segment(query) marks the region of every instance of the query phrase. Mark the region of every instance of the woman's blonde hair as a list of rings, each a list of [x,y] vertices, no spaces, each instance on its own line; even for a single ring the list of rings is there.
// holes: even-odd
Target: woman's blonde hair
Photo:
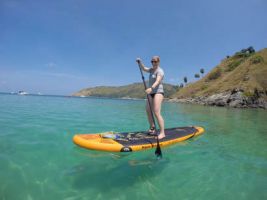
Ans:
[[[158,56],[153,56],[152,59],[156,59],[158,63],[159,61],[160,63],[160,57]]]

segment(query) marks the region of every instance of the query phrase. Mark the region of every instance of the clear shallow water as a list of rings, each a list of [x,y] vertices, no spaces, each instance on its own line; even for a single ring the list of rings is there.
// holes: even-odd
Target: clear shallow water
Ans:
[[[267,199],[267,112],[263,110],[243,110],[168,103],[164,104],[163,111],[166,127],[197,125],[202,126],[206,129],[205,135],[162,149],[163,159],[157,161],[152,150],[128,154],[116,154],[86,150],[75,146],[72,142],[72,138],[75,133],[81,133],[111,131],[126,131],[143,130],[148,128],[144,108],[144,101],[55,97],[6,95],[0,94],[0,199],[16,200],[21,199],[64,199],[68,200],[89,199],[229,199]]]

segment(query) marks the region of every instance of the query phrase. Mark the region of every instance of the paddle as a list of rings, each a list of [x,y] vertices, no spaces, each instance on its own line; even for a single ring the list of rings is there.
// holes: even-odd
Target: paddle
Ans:
[[[161,149],[159,144],[158,133],[157,136],[157,146],[155,152],[155,156],[156,154],[157,158],[162,158],[162,154]],[[157,130],[155,121],[154,116],[152,110],[151,104],[149,98],[149,94],[147,94],[147,99],[149,107],[153,122],[155,126],[155,130]],[[141,74],[145,90],[147,89],[147,87],[143,73],[141,68],[139,64],[139,67]]]

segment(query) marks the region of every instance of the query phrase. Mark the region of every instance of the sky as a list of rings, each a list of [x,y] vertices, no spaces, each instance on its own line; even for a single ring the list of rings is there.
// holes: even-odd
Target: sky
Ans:
[[[252,46],[257,51],[267,47],[267,0],[150,0],[63,0],[59,1],[51,0],[0,0],[0,92],[15,92],[22,90],[33,93],[69,95],[83,88],[98,86],[119,86],[142,81],[135,59],[139,56],[146,66],[150,66],[151,57],[158,54],[161,58],[161,66],[165,73],[164,82],[177,85],[183,82],[183,77],[187,76],[190,81],[195,81],[194,74],[199,72],[200,68],[204,68],[206,73],[221,62],[227,55],[232,55],[239,50]]]

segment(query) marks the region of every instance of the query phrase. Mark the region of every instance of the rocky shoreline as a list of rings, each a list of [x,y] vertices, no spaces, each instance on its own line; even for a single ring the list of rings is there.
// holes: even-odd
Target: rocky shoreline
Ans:
[[[267,109],[267,102],[263,96],[266,94],[257,94],[257,93],[250,96],[246,96],[243,91],[238,90],[234,90],[230,92],[228,92],[220,93],[209,96],[202,96],[193,98],[173,99],[168,100],[171,102],[188,103],[204,105],[213,106],[225,107],[242,108],[260,108]]]

